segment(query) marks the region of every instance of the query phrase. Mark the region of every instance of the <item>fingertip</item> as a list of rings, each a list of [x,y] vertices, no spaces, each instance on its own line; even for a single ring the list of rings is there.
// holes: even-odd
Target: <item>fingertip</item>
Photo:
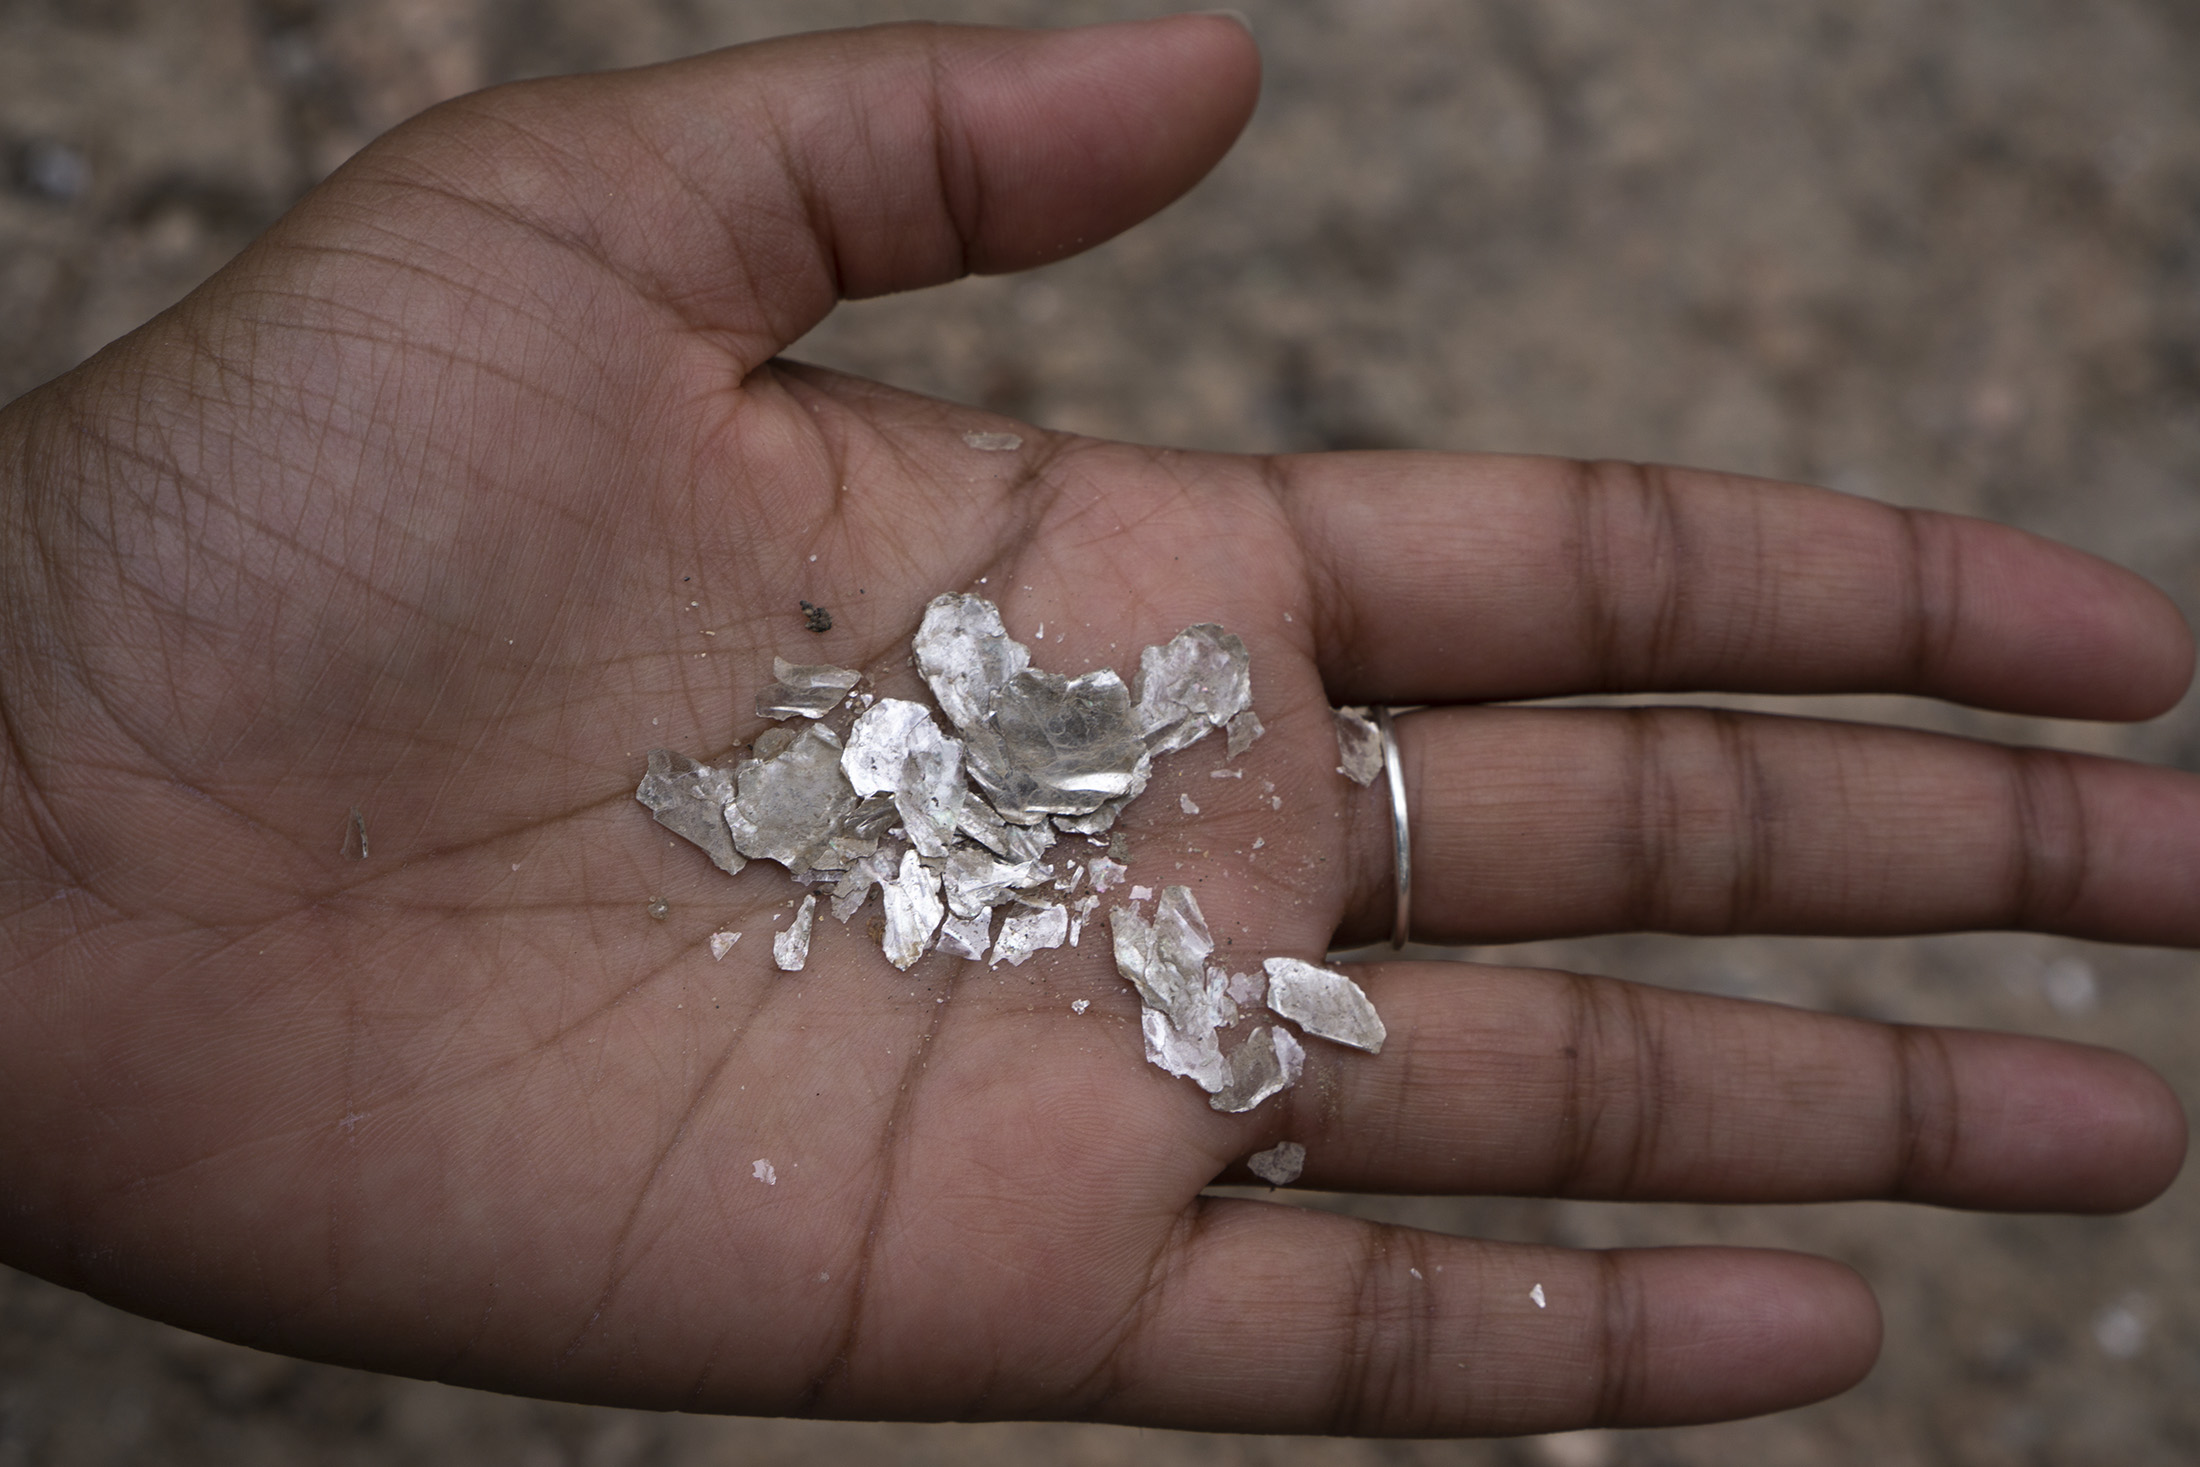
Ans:
[[[1719,1250],[1716,1267],[1708,1267],[1702,1250],[1676,1249],[1633,1254],[1647,1275],[1647,1290],[1669,1300],[1669,1311],[1650,1350],[1640,1409],[1626,1413],[1629,1424],[1664,1426],[1740,1418],[1807,1405],[1851,1389],[1871,1371],[1881,1349],[1884,1325],[1879,1305],[1868,1283],[1854,1269],[1829,1259],[1776,1251]]]
[[[2187,1117],[2175,1091],[2146,1064],[2113,1050],[2017,1036],[1980,1036],[1987,1041],[1963,1047],[1956,1077],[1960,1132],[1948,1172],[1938,1185],[1928,1183],[1916,1200],[1999,1210],[2116,1213],[2140,1207],[2165,1191],[2181,1170],[2188,1143]]]

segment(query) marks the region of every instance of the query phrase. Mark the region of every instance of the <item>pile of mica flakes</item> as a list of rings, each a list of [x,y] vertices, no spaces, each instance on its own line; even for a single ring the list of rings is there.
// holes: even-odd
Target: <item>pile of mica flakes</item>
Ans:
[[[1068,677],[1031,667],[1028,649],[1007,635],[996,606],[979,596],[946,594],[931,601],[913,643],[915,662],[938,707],[861,692],[859,671],[774,660],[775,683],[757,697],[756,714],[784,722],[756,739],[750,756],[728,767],[703,765],[668,750],[652,750],[636,797],[663,826],[695,844],[729,875],[756,858],[776,861],[801,884],[824,885],[831,916],[845,924],[879,894],[886,959],[906,971],[926,952],[1019,966],[1040,951],[1078,944],[1104,898],[1127,884],[1127,852],[1106,833],[1147,786],[1153,762],[1223,729],[1230,760],[1260,737],[1243,641],[1216,625],[1200,624],[1142,653],[1135,694],[1111,668]],[[1140,995],[1146,1056],[1155,1066],[1198,1083],[1218,1111],[1246,1112],[1299,1079],[1305,1050],[1284,1023],[1257,1023],[1225,1053],[1222,1035],[1262,1008],[1307,1034],[1378,1053],[1386,1032],[1369,999],[1348,976],[1289,957],[1267,958],[1263,974],[1229,973],[1211,962],[1215,944],[1188,886],[1163,887],[1148,918],[1149,888],[1132,885],[1107,914],[1117,968]],[[795,972],[805,963],[820,894],[811,892],[773,946],[778,967]],[[721,933],[712,948],[721,957],[733,938]]]

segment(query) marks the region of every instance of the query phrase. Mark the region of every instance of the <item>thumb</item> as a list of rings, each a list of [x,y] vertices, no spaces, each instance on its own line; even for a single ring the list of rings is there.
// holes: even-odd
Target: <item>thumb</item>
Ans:
[[[636,71],[525,83],[474,95],[425,115],[356,162],[354,185],[432,183],[472,197],[586,252],[735,352],[746,372],[807,331],[838,301],[1044,264],[1096,245],[1163,207],[1205,175],[1239,134],[1258,96],[1259,60],[1248,30],[1227,15],[1195,15],[1053,32],[908,24],[786,38]]]

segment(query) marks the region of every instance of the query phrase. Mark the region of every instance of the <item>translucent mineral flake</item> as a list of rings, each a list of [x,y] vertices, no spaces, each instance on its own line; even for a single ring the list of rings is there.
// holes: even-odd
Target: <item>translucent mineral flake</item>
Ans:
[[[1266,995],[1267,981],[1263,975],[1252,973],[1237,973],[1229,975],[1225,987],[1225,992],[1232,1001],[1244,1007],[1250,1008],[1263,1003]]]
[[[1070,1006],[1072,1013],[1080,1016],[1086,1012],[1090,1005],[1090,1000],[1084,999],[1077,999],[1072,1002]]]
[[[943,896],[950,910],[966,918],[1013,899],[1017,892],[1027,891],[1053,878],[1053,868],[1036,862],[1005,862],[982,850],[959,844],[949,855],[941,872]]]
[[[1260,718],[1249,708],[1229,719],[1226,726],[1227,738],[1227,757],[1234,758],[1245,752],[1265,731]]]
[[[1212,1029],[1187,1033],[1173,1024],[1165,1012],[1146,1006],[1140,1013],[1147,1061],[1168,1073],[1192,1080],[1210,1094],[1220,1091],[1230,1082],[1230,1068],[1227,1060],[1221,1053],[1216,1035]]]
[[[767,1159],[757,1159],[752,1164],[752,1178],[767,1185],[776,1185],[776,1172],[772,1163]]]
[[[833,710],[860,681],[860,672],[827,665],[796,665],[774,656],[775,683],[759,693],[755,705],[757,716],[782,719],[797,716],[816,719]]]
[[[991,944],[991,909],[982,909],[970,917],[958,916],[951,912],[942,921],[934,950],[950,956],[977,961],[984,959]]]
[[[1303,1070],[1304,1050],[1289,1031],[1277,1025],[1257,1029],[1228,1055],[1229,1081],[1212,1095],[1210,1106],[1224,1113],[1248,1113],[1270,1097],[1297,1082]]]
[[[1143,1003],[1165,1014],[1176,1028],[1189,1036],[1214,1029],[1219,987],[1211,994],[1204,962],[1214,943],[1190,890],[1183,886],[1165,887],[1150,923],[1131,907],[1116,907],[1109,916],[1117,969],[1139,992]]]
[[[880,851],[851,862],[832,892],[830,909],[833,917],[844,925],[862,906],[879,883],[893,878],[898,871],[898,855],[892,851]]]
[[[790,972],[801,971],[807,962],[817,899],[813,894],[804,897],[795,917],[786,930],[775,935],[773,940],[774,960],[780,970]]]
[[[1094,891],[1105,893],[1121,883],[1127,870],[1125,865],[1105,856],[1094,858],[1089,867]]]
[[[912,845],[925,857],[944,857],[954,839],[967,792],[962,777],[963,744],[943,734],[926,707],[906,700],[881,698],[858,718],[849,733],[841,765],[852,789],[861,797],[890,796]]]
[[[1188,816],[1196,816],[1200,814],[1200,808],[1191,798],[1188,794],[1180,794],[1179,801],[1182,812]]]
[[[1292,958],[1269,958],[1263,963],[1269,978],[1266,1004],[1270,1010],[1299,1024],[1306,1032],[1373,1053],[1379,1053],[1388,1034],[1371,1001],[1349,976]]]
[[[1028,648],[1008,637],[996,606],[983,598],[950,593],[931,601],[913,643],[917,666],[952,725],[965,732],[983,725],[997,689],[1029,666]]]
[[[1297,1180],[1303,1172],[1306,1155],[1305,1147],[1298,1143],[1286,1141],[1248,1157],[1246,1165],[1253,1174],[1275,1186],[1285,1186]]]
[[[1003,961],[1018,967],[1037,951],[1061,947],[1070,928],[1066,907],[1055,903],[1032,911],[1010,915],[1003,922],[988,965],[996,967]]]
[[[654,819],[665,828],[699,846],[720,869],[736,875],[746,863],[746,858],[736,847],[726,823],[726,809],[735,799],[736,787],[732,772],[704,765],[670,750],[656,749],[648,753],[647,770],[636,791],[636,799],[651,811]]]
[[[738,943],[742,934],[737,931],[715,931],[708,938],[709,948],[714,960],[722,960],[731,949]]]
[[[1026,668],[997,688],[985,725],[969,730],[969,772],[997,811],[1010,822],[1031,823],[1032,816],[1091,814],[1111,800],[1132,797],[1144,788],[1151,760],[1133,717],[1128,690],[1111,668],[1071,678]]]
[[[1250,704],[1249,655],[1241,639],[1214,624],[1200,624],[1189,628],[1165,645],[1143,650],[1139,675],[1137,713],[1140,730],[1150,750],[1157,755],[1188,747],[1244,710]]]
[[[966,446],[981,452],[1012,452],[1020,448],[1024,441],[1020,435],[1007,432],[966,431],[961,436]]]
[[[898,874],[893,880],[880,883],[885,909],[884,952],[894,967],[905,971],[921,957],[930,938],[939,925],[945,910],[939,894],[940,876],[922,864],[916,850],[904,851]]]
[[[1340,772],[1361,786],[1367,786],[1382,772],[1384,760],[1383,745],[1379,730],[1364,707],[1344,707],[1333,710],[1340,755]]]
[[[724,814],[736,848],[745,856],[774,859],[798,875],[813,868],[844,869],[847,860],[830,848],[845,816],[856,807],[857,797],[842,771],[840,742],[825,725],[808,724],[775,756],[745,761],[736,772],[738,799]]]

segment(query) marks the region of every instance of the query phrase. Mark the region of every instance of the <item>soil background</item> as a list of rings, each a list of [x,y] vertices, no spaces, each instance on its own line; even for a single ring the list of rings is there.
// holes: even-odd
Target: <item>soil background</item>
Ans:
[[[2165,0],[1245,0],[1269,66],[1262,106],[1239,150],[1185,202],[1094,254],[1043,271],[846,308],[791,353],[1063,429],[1241,451],[1406,446],[1670,460],[1814,482],[1884,499],[1985,515],[2073,541],[2142,571],[2200,613],[2200,6]],[[691,1418],[542,1404],[269,1357],[137,1319],[36,1280],[0,1271],[0,1465],[125,1463],[774,1464],[778,1463],[1657,1464],[2182,1464],[2200,1460],[2200,1180],[2124,1219],[1995,1218],[1880,1205],[1749,1210],[1447,1199],[1311,1199],[1314,1203],[1466,1233],[1593,1245],[1725,1241],[1816,1249],[1857,1265],[1877,1286],[1889,1321],[1884,1360],[1860,1389],[1816,1408],[1724,1427],[1482,1443],[1302,1441],[1047,1425],[936,1427]],[[513,77],[633,64],[793,31],[907,18],[1048,26],[1157,13],[1165,6],[1107,0],[0,0],[0,400],[47,379],[175,301],[373,134],[445,96]],[[1627,936],[1505,950],[1522,960],[1877,1016],[2053,1033],[2137,1052],[2200,1100],[2200,967],[2192,956],[1995,934],[1892,942]],[[2200,701],[2135,729],[2002,718],[1901,700],[1815,700],[1816,710],[2200,767]]]

